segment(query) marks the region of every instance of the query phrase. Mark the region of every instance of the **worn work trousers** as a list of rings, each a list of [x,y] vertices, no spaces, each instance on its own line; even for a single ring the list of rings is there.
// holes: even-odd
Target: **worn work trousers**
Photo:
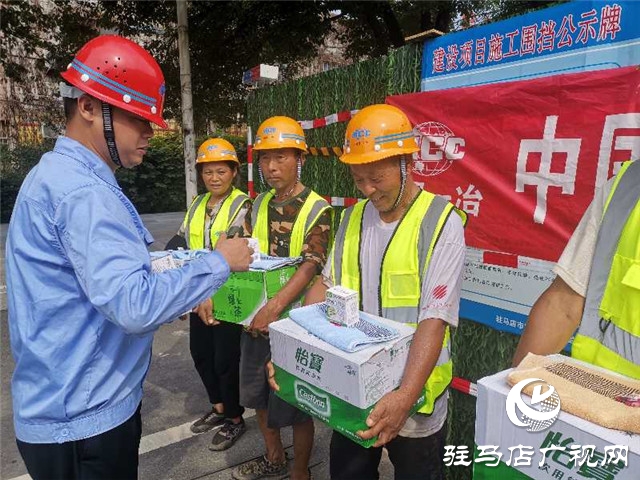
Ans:
[[[379,475],[378,469],[382,453],[382,448],[386,448],[394,468],[394,480],[441,480],[445,479],[443,460],[446,435],[446,427],[443,428],[431,436],[419,438],[397,437],[383,447],[375,448],[364,448],[337,432],[333,432],[330,447],[330,474],[332,480],[379,480]]]
[[[196,313],[190,313],[190,351],[196,369],[205,387],[211,404],[223,403],[226,418],[235,418],[243,415],[244,409],[239,402],[239,375],[240,353],[240,339],[243,327],[240,325],[224,322],[214,326],[206,326]]]

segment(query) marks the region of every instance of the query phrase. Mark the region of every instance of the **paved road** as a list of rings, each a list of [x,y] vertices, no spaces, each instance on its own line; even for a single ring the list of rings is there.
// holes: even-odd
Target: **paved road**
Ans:
[[[186,322],[176,321],[160,328],[155,337],[152,362],[146,382],[142,408],[143,422],[140,463],[140,478],[161,480],[230,479],[232,467],[263,454],[262,442],[253,411],[246,412],[248,430],[235,446],[225,452],[210,452],[207,447],[211,434],[192,436],[187,426],[209,407],[206,396],[190,358],[188,343],[188,326]],[[12,419],[10,381],[13,365],[9,346],[7,326],[7,311],[0,311],[0,389],[0,479],[29,479],[16,447]],[[167,213],[165,214],[143,215],[143,220],[156,239],[154,249],[161,249],[178,228],[184,213]],[[316,422],[316,439],[312,460],[312,473],[316,480],[328,480],[328,448],[331,431],[321,423]],[[386,457],[381,466],[381,480],[392,478],[392,469]],[[283,437],[288,453],[292,456],[290,429],[284,429]],[[7,225],[0,226],[0,238],[3,254]],[[3,262],[0,257],[0,269]]]

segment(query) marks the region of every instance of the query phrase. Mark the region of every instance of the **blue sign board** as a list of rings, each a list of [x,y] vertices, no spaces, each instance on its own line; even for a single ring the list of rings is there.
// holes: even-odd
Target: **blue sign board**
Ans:
[[[422,66],[421,91],[428,91],[514,80],[528,79],[542,76],[619,67],[640,64],[640,2],[630,1],[574,1],[506,20],[476,27],[429,40],[425,43]]]

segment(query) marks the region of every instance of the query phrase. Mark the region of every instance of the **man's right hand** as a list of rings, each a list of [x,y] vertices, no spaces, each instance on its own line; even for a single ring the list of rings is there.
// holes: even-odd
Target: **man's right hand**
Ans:
[[[229,265],[232,272],[243,271],[247,271],[252,260],[253,249],[249,247],[247,238],[228,238],[226,233],[222,233],[217,241],[215,250],[223,256]]]

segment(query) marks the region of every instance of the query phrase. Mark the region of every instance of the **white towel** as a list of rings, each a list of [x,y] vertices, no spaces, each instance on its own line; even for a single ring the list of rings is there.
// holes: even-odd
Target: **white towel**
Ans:
[[[339,349],[350,353],[363,349],[372,344],[386,342],[400,337],[399,331],[380,323],[367,313],[359,312],[360,321],[351,327],[335,324],[329,321],[326,314],[327,305],[324,302],[291,310],[289,315],[292,320],[320,339]]]

